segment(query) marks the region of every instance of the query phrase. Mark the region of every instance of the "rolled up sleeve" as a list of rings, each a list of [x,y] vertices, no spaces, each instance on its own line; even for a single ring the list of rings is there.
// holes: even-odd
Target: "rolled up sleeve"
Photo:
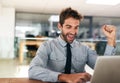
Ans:
[[[106,49],[104,53],[104,55],[115,55],[116,51],[116,48],[109,45],[108,46],[107,44]]]
[[[29,79],[33,79],[45,81],[52,82],[57,82],[58,80],[58,75],[62,73],[52,71],[50,70],[38,67],[33,67],[32,69],[32,66],[29,70]]]

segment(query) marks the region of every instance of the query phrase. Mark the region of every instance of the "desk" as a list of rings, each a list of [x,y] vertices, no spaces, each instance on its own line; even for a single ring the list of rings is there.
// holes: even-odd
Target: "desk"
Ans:
[[[19,43],[19,62],[21,64],[23,63],[23,60],[24,60],[24,47],[25,45],[37,45],[37,46],[40,46],[40,44],[42,44],[45,41],[49,39],[50,40],[49,38],[22,38],[22,39],[20,39],[20,43]],[[28,41],[27,39],[29,39]],[[34,39],[35,41],[33,41]],[[26,40],[27,40],[27,41]]]
[[[43,82],[39,80],[31,80],[28,78],[0,78],[0,83],[46,83],[48,82]]]
[[[0,78],[0,83],[66,83],[64,82],[45,82],[38,80],[31,80],[28,78]],[[87,82],[85,83],[89,83],[91,82]]]

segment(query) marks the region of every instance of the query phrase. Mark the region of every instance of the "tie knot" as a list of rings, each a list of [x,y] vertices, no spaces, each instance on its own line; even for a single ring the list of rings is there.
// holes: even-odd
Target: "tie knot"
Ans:
[[[68,42],[66,46],[69,47],[70,47],[70,44]]]

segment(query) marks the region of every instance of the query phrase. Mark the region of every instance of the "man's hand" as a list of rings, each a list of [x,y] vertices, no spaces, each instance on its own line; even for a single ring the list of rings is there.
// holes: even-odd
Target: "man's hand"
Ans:
[[[78,73],[74,74],[60,74],[58,78],[58,79],[60,82],[73,83],[83,83],[89,81],[90,81],[91,77],[91,75],[87,73]]]
[[[117,45],[116,44],[116,27],[112,25],[104,25],[103,27],[102,25],[102,30],[105,35],[106,36],[108,41],[108,45],[113,46]]]

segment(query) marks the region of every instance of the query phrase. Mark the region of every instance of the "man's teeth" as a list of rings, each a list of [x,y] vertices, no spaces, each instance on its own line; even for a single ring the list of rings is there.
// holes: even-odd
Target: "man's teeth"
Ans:
[[[74,36],[73,35],[69,35],[69,37],[74,38]]]

